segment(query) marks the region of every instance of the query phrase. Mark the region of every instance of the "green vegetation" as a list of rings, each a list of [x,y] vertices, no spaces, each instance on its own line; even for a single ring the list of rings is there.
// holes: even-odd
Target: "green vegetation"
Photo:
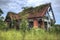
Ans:
[[[52,33],[47,32],[41,29],[31,29],[30,31],[26,31],[24,38],[23,37],[24,32],[20,30],[18,31],[14,30],[2,31],[0,29],[0,40],[24,40],[22,39],[27,40],[60,40],[59,36],[60,38],[60,34]]]
[[[0,8],[0,17],[1,15],[2,13],[3,15],[3,12]]]
[[[2,29],[6,28],[6,24],[3,20],[4,18],[5,17],[1,16],[3,13],[4,12],[0,9],[0,29]]]
[[[21,20],[20,28],[22,28],[18,30],[14,29],[2,30],[0,30],[0,40],[60,40],[60,28],[56,28],[55,26],[51,28],[49,29],[51,30],[46,31],[42,29],[38,28],[37,29],[33,28],[29,30],[28,31],[28,26],[27,19],[28,13],[26,16],[24,11],[23,13],[22,11],[22,14],[20,14],[22,19]],[[3,21],[2,20],[3,20],[0,15],[0,19],[1,17],[0,22],[0,29],[2,29],[6,28],[6,23]],[[0,13],[3,13],[1,10]]]
[[[23,39],[21,40],[24,40],[27,28],[28,28],[28,19],[27,18],[28,14],[22,15],[25,13],[20,13],[21,17],[20,29],[21,29],[23,33],[22,37],[23,35]]]

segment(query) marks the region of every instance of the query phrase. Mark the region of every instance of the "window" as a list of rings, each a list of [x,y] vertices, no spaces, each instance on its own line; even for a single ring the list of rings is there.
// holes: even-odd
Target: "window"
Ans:
[[[45,28],[47,31],[47,22],[44,22]]]
[[[29,28],[32,28],[33,26],[33,22],[31,20],[29,23]]]

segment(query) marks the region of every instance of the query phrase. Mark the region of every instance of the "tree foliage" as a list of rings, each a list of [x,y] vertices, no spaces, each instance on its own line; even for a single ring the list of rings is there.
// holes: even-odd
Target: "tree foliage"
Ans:
[[[3,12],[0,8],[0,17],[3,13]]]
[[[20,27],[23,31],[27,29],[28,25],[28,19],[27,18],[28,14],[26,14],[24,15],[24,13],[20,13],[21,18],[20,22],[21,20]],[[23,14],[23,15],[22,15],[22,14]]]
[[[4,29],[6,27],[6,23],[3,21],[4,17],[2,16],[1,16],[3,13],[4,12],[0,9],[0,29]]]
[[[24,40],[26,32],[28,28],[28,18],[27,20],[28,14],[25,13],[27,12],[21,12],[20,15],[21,16],[20,19],[21,19],[20,22],[20,28],[23,32],[23,39],[21,40]]]

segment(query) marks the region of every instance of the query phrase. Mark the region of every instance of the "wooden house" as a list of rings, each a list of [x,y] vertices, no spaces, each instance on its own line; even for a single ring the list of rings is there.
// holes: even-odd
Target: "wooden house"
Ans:
[[[48,4],[43,4],[39,6],[35,7],[31,7],[27,8],[22,11],[23,12],[27,14],[29,14],[27,18],[28,19],[29,27],[32,28],[32,27],[37,28],[42,28],[46,29],[50,27],[51,27],[52,22],[54,25],[55,21],[56,23],[53,11],[51,5],[51,3],[46,3]],[[21,19],[19,14],[21,13],[21,12],[17,14],[12,12],[8,12],[8,13],[5,20],[10,28],[13,27],[19,28],[20,20]],[[50,15],[50,13],[52,15],[52,19]],[[15,20],[15,24],[13,24],[14,22],[13,21]]]

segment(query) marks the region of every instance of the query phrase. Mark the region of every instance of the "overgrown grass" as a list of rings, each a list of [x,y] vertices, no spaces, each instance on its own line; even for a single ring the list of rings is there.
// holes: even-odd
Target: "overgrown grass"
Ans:
[[[20,30],[16,31],[17,30],[12,30],[4,31],[0,30],[0,40],[23,40],[23,36],[24,38],[24,40],[60,40],[60,34],[52,33],[46,32],[45,30],[39,29],[31,29],[30,31],[26,31],[24,34],[24,32]],[[22,35],[25,34],[25,36]]]

